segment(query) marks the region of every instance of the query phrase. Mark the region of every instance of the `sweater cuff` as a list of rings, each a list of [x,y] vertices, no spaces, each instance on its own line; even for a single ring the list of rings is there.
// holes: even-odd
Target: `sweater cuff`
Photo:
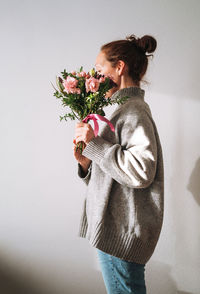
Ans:
[[[91,170],[92,164],[90,164],[90,165],[87,172],[85,173],[83,170],[81,165],[80,164],[79,162],[78,165],[78,176],[83,179],[86,180],[87,180],[88,176],[89,177]]]
[[[86,145],[86,146],[82,153],[85,156],[91,160],[98,164],[100,163],[101,159],[103,159],[107,151],[112,145],[111,143],[105,140],[99,136],[95,137]]]

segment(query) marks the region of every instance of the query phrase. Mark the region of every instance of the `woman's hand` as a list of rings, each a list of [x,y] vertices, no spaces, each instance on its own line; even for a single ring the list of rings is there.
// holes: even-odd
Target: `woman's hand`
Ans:
[[[75,131],[75,144],[82,141],[83,142],[87,145],[91,140],[95,137],[93,129],[89,123],[80,122],[76,124]]]
[[[75,138],[73,141],[74,145],[73,149],[74,151],[74,156],[75,158],[79,163],[81,165],[84,172],[87,173],[88,167],[90,166],[91,160],[86,157],[80,153],[80,149],[77,149],[76,151],[76,143]],[[82,144],[84,145],[83,148],[84,149],[86,145],[85,144],[85,143]]]
[[[81,122],[79,123],[77,123],[75,129],[75,138],[73,141],[74,145],[73,150],[74,148],[74,155],[75,159],[79,162],[83,169],[85,173],[86,173],[91,162],[91,160],[81,154],[79,149],[76,150],[76,145],[77,143],[82,141],[83,143],[83,150],[90,141],[94,136],[94,133],[92,128],[90,124]]]

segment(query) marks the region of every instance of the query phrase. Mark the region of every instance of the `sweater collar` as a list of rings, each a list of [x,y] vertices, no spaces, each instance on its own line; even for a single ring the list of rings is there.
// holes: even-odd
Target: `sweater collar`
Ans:
[[[144,99],[144,97],[145,91],[139,87],[132,86],[132,87],[125,88],[117,90],[111,97],[111,100],[113,100],[117,98],[121,98],[125,96],[131,97],[136,96],[141,98]]]

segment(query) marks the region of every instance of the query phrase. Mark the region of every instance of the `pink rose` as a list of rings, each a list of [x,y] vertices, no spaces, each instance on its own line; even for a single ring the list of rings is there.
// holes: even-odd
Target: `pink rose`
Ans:
[[[74,93],[80,94],[80,92],[81,92],[79,88],[76,88],[78,83],[78,80],[76,78],[69,76],[67,76],[67,79],[63,81],[63,85],[65,89],[68,94],[71,93],[75,94]]]
[[[105,77],[100,77],[99,81],[100,83],[104,83],[105,81]]]
[[[82,77],[86,77],[86,72],[82,71],[80,73],[81,78]]]
[[[81,90],[79,88],[75,88],[71,90],[71,93],[76,94],[74,93],[81,94]]]
[[[76,76],[79,77],[86,77],[86,73],[83,71],[79,72],[78,72]]]
[[[72,76],[73,75],[76,75],[76,71],[71,71]]]
[[[86,90],[87,92],[91,91],[92,92],[96,92],[99,88],[99,84],[100,84],[98,79],[97,79],[93,77],[88,78],[90,79],[86,79],[85,86],[86,84]]]

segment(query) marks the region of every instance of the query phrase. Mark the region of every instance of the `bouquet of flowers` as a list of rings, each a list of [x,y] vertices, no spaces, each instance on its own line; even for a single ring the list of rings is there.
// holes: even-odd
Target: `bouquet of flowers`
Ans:
[[[62,101],[62,105],[70,108],[71,112],[66,113],[64,116],[60,116],[60,121],[64,119],[67,121],[67,118],[74,120],[77,118],[80,121],[86,122],[90,120],[94,120],[94,133],[96,137],[98,133],[98,126],[97,119],[101,120],[107,123],[110,127],[113,132],[114,128],[110,121],[105,118],[105,113],[103,107],[117,103],[118,104],[123,104],[128,97],[118,98],[114,100],[105,97],[107,92],[116,85],[110,78],[99,74],[93,69],[89,72],[84,72],[82,67],[77,71],[68,72],[64,69],[61,73],[62,77],[56,77],[56,82],[57,88],[52,84],[55,90],[54,96],[55,96]],[[76,150],[79,149],[81,154],[83,149],[83,142],[79,142],[76,146]]]

